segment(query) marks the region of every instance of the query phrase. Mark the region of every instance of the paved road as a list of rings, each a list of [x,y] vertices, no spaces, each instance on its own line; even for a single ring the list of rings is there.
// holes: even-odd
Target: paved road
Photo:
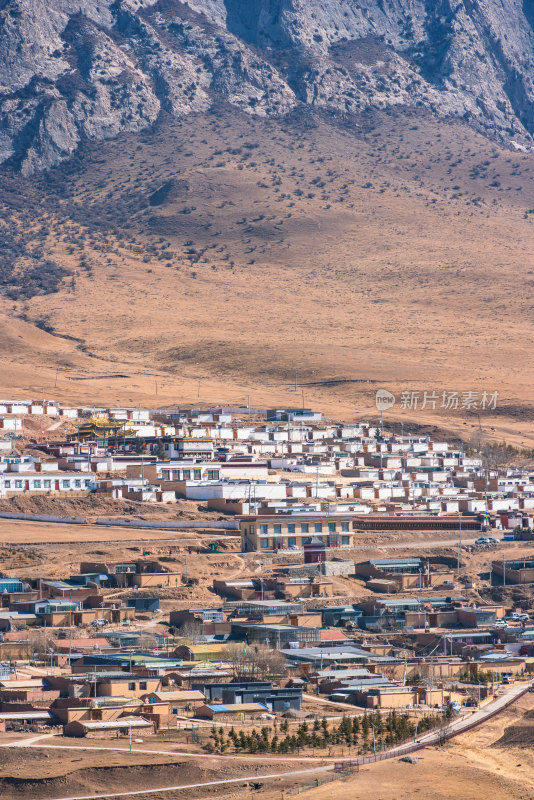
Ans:
[[[517,699],[525,691],[526,683],[519,683],[507,687],[496,699],[476,710],[448,724],[443,731],[433,731],[417,738],[417,742],[425,746],[439,744],[442,740],[443,734],[448,737],[452,735],[459,735],[463,731],[482,723],[488,718],[501,711],[511,702]],[[387,751],[387,757],[395,757],[410,751],[412,742]]]
[[[432,540],[426,540],[422,539],[414,540],[412,539],[401,542],[391,542],[385,541],[382,543],[373,543],[365,545],[360,545],[349,548],[352,550],[373,550],[381,548],[394,549],[402,549],[415,548],[419,549],[430,548],[436,548],[452,546],[458,547],[458,536],[451,538],[444,538]],[[478,532],[476,537],[467,538],[462,534],[462,546],[473,545],[478,537],[482,535]]]
[[[281,777],[294,777],[332,771],[336,766],[332,763],[310,768],[277,773],[252,774],[250,775],[184,785],[176,785],[121,792],[107,792],[99,794],[69,796],[58,798],[50,798],[46,800],[110,800],[108,798],[131,797],[168,792],[269,780]],[[446,729],[447,735],[460,733],[464,730],[482,722],[518,698],[525,691],[525,683],[509,686],[498,698],[472,714],[451,723]],[[439,731],[426,734],[418,740],[423,747],[440,743],[443,734]],[[411,750],[411,743],[399,746],[381,754],[381,758],[393,758],[401,756]],[[35,736],[33,740],[25,740],[30,745],[42,738]],[[352,759],[350,763],[362,763],[365,759]],[[99,747],[99,750],[116,750],[120,748],[111,748]],[[98,749],[96,748],[82,748],[86,749]]]

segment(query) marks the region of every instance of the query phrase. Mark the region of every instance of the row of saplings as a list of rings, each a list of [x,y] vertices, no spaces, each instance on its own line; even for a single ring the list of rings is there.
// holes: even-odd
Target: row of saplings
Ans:
[[[388,748],[414,737],[416,730],[418,735],[435,728],[440,722],[440,715],[424,715],[416,722],[406,714],[398,714],[394,710],[383,716],[378,711],[358,717],[343,717],[339,724],[330,726],[326,718],[316,720],[311,724],[304,721],[291,733],[288,721],[284,720],[278,725],[276,720],[273,728],[265,726],[258,731],[254,728],[250,732],[243,730],[236,731],[233,726],[227,731],[222,727],[213,727],[207,748],[212,751],[224,752],[233,749],[234,752],[283,754],[288,753],[299,753],[308,749],[330,749],[335,746],[356,747],[359,753]]]

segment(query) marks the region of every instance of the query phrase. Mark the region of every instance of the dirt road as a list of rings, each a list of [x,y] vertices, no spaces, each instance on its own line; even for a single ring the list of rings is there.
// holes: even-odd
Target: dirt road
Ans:
[[[262,774],[255,773],[250,775],[204,782],[169,786],[120,792],[109,792],[86,795],[74,795],[57,798],[47,798],[47,800],[104,800],[117,797],[130,797],[177,791],[192,790],[200,788],[247,783],[253,781],[303,776],[323,772],[334,771],[335,763],[330,763],[304,769]],[[499,697],[467,717],[453,721],[445,730],[447,736],[456,735],[484,722],[507,707],[525,693],[526,685],[522,683],[507,687]],[[412,744],[408,743],[391,749],[375,757],[363,757],[343,762],[345,764],[359,764],[399,757],[413,749]],[[443,732],[438,731],[426,734],[418,739],[419,749],[441,743]],[[2,746],[42,746],[42,737],[34,737],[25,741],[25,745],[21,742],[11,743]],[[116,749],[112,748],[98,747],[99,750]]]

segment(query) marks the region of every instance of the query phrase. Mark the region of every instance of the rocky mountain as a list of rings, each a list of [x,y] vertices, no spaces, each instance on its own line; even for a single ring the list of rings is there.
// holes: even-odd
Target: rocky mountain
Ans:
[[[421,107],[439,116],[456,118],[516,149],[530,150],[534,142],[534,4],[527,0],[219,0],[0,0],[0,162],[27,175],[54,166],[72,155],[86,141],[112,138],[121,132],[137,132],[152,125],[162,113],[179,117],[215,109],[221,102],[254,116],[279,118],[303,104],[357,120],[362,111],[392,107]]]

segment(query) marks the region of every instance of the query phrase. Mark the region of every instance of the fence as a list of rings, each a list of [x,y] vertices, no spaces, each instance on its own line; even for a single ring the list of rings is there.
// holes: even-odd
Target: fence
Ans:
[[[343,771],[335,772],[322,778],[316,778],[311,782],[283,791],[283,797],[302,793],[318,787],[325,784],[348,777],[353,774],[354,770],[352,767],[346,767]]]
[[[104,518],[98,518],[95,524],[100,525],[133,528],[141,528],[173,530],[200,529],[231,530],[239,531],[239,526],[237,521],[229,520],[219,520],[215,521],[211,520],[182,521],[170,520],[165,521],[159,520],[149,521],[145,520]]]
[[[149,521],[145,520],[108,518],[97,518],[96,525],[133,528],[142,528],[172,530],[205,529],[239,531],[239,525],[237,521],[231,520],[198,520],[194,521],[159,520]],[[31,521],[84,525],[88,524],[86,517],[70,517],[12,512],[0,512],[0,518]],[[68,496],[75,496],[74,492]]]
[[[48,522],[54,523],[77,524],[84,525],[88,523],[85,517],[63,517],[51,515],[44,515],[23,513],[7,512],[0,512],[0,518],[31,521]],[[71,493],[69,497],[73,495],[75,493]]]

